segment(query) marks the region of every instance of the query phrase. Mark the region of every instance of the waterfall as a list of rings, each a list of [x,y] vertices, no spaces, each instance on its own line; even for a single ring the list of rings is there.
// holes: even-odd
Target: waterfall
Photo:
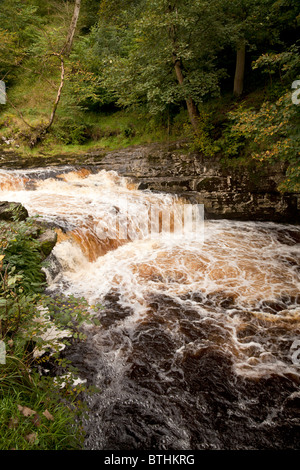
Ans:
[[[38,215],[54,227],[58,234],[58,242],[50,256],[60,270],[48,268],[48,291],[85,297],[90,304],[101,303],[103,307],[99,314],[100,326],[87,327],[88,341],[69,353],[77,363],[83,375],[101,391],[88,399],[90,415],[85,424],[87,433],[85,447],[89,449],[255,449],[297,448],[299,444],[299,414],[296,407],[299,402],[300,356],[300,270],[300,226],[260,222],[245,222],[222,220],[201,220],[200,232],[194,230],[190,219],[179,232],[187,202],[173,195],[140,190],[130,181],[114,172],[89,168],[59,167],[47,169],[0,171],[1,200],[22,202],[31,215]],[[156,229],[151,231],[151,214],[158,215]],[[167,217],[167,230],[163,229]]]

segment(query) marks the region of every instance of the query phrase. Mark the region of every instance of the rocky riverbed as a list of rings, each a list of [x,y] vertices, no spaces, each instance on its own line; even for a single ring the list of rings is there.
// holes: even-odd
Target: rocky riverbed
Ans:
[[[110,171],[112,170],[138,184],[139,189],[171,193],[175,193],[194,203],[204,204],[206,218],[220,219],[268,221],[284,223],[300,223],[300,193],[281,194],[277,188],[284,177],[285,169],[281,164],[269,166],[237,166],[225,164],[221,157],[208,158],[196,152],[191,152],[186,142],[176,142],[169,144],[152,144],[113,151],[96,150],[80,155],[62,155],[21,158],[14,152],[0,152],[0,168],[7,169],[22,169],[71,165],[78,167],[82,166]]]

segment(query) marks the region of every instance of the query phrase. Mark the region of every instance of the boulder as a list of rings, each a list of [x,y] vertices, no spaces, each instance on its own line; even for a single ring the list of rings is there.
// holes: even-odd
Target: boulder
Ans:
[[[0,220],[9,221],[13,221],[15,220],[20,221],[25,220],[28,216],[28,212],[26,208],[20,203],[3,201],[0,201]]]
[[[50,229],[46,229],[46,231],[38,238],[38,242],[39,242],[42,254],[46,257],[49,256],[55,245],[57,241],[57,234],[54,230]]]

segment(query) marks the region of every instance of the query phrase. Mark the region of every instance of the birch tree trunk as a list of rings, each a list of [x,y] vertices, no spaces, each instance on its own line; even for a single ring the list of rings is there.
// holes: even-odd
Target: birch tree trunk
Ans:
[[[62,55],[67,56],[70,54],[73,42],[80,11],[81,1],[82,0],[75,0],[74,10],[67,37],[66,41],[61,52]]]
[[[48,124],[41,129],[38,129],[37,135],[33,136],[31,140],[31,147],[34,147],[49,131],[54,121],[55,116],[59,102],[60,102],[62,90],[64,85],[65,77],[65,70],[64,57],[67,57],[70,53],[73,44],[74,36],[80,12],[81,0],[75,0],[74,10],[67,37],[64,45],[60,53],[55,53],[49,54],[59,58],[60,60],[61,75],[60,82]]]
[[[53,123],[56,111],[60,100],[62,89],[64,84],[65,70],[63,56],[59,54],[53,54],[60,58],[61,66],[61,79],[57,94],[48,124],[45,128],[45,133],[49,130]]]

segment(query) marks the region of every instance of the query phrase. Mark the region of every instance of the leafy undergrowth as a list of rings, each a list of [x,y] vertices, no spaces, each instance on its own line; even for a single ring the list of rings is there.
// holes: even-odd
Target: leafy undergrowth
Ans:
[[[64,450],[81,449],[84,436],[80,422],[80,415],[84,410],[80,400],[75,398],[80,394],[80,388],[61,391],[58,386],[53,387],[53,380],[30,374],[27,366],[21,364],[16,358],[8,357],[6,367],[1,366],[0,428],[1,432],[0,443],[0,450]],[[23,376],[19,373],[24,367]],[[27,375],[26,381],[24,375]]]
[[[87,323],[91,321],[90,311],[84,299],[69,298],[63,299],[50,298],[44,294],[44,277],[41,273],[45,260],[40,250],[37,235],[38,231],[33,218],[28,218],[24,221],[0,222],[0,450],[27,450],[32,449],[47,450],[80,449],[84,440],[81,422],[85,408],[82,396],[89,392],[84,383],[76,376],[76,370],[65,360],[61,358],[61,350],[72,341],[80,341],[85,339],[80,328],[83,322]]]
[[[62,106],[59,110],[51,132],[37,145],[31,148],[30,143],[32,132],[7,105],[1,109],[0,122],[0,152],[13,151],[21,156],[43,156],[76,154],[80,155],[92,150],[113,150],[136,145],[142,145],[157,142],[166,142],[170,140],[178,140],[185,137],[186,116],[184,112],[179,113],[168,127],[163,118],[144,114],[142,110],[121,110],[105,113],[84,112],[78,109],[70,110]],[[25,102],[19,108],[26,120],[30,121],[30,110]],[[39,102],[35,107],[36,120],[39,114]]]
[[[297,86],[298,81],[294,81],[300,70],[299,47],[293,46],[288,52],[264,54],[252,64],[252,69],[261,68],[264,73],[270,73],[274,77],[280,68],[280,78],[273,79],[269,85],[246,95],[235,101],[231,99],[228,103],[224,100],[215,103],[210,102],[202,106],[200,115],[198,132],[195,136],[193,145],[195,149],[212,158],[218,154],[222,156],[224,167],[239,166],[242,170],[244,166],[258,169],[263,165],[271,167],[279,164],[286,169],[285,179],[279,184],[277,189],[283,193],[300,191],[300,135],[299,131],[300,119],[300,109],[298,97],[299,91],[293,91]]]

